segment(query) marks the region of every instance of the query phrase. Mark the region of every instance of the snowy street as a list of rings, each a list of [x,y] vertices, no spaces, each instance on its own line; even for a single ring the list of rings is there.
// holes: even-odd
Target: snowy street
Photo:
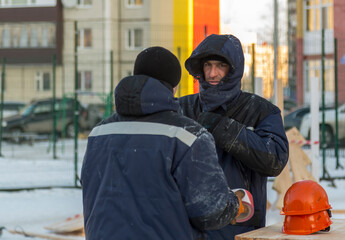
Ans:
[[[49,148],[49,143],[45,142],[36,143],[32,146],[27,144],[13,146],[7,145],[3,145],[3,153],[4,157],[0,158],[0,185],[1,189],[40,187],[54,186],[54,188],[18,191],[0,191],[0,225],[9,230],[40,233],[50,233],[43,227],[82,213],[82,202],[81,189],[71,187],[74,186],[74,168],[73,143],[72,139],[63,143],[58,142],[58,159],[53,159],[51,151],[47,151]],[[329,181],[321,181],[320,183],[324,188],[328,195],[330,203],[333,209],[333,219],[338,218],[345,219],[345,213],[340,211],[345,209],[345,204],[343,200],[345,197],[345,180],[335,180],[336,188],[332,187]],[[274,207],[277,199],[277,192],[272,187],[274,178],[268,182],[268,199],[272,206],[267,212],[267,225],[278,223],[283,221],[283,216],[279,215],[280,210]],[[42,239],[40,238],[29,238],[22,235],[12,234],[5,230],[3,230],[0,240],[9,240]],[[80,173],[80,169],[86,145],[86,140],[79,140],[78,149],[78,170]],[[335,159],[328,159],[329,164],[328,170],[331,174],[344,175],[344,169],[335,170],[334,163]],[[345,159],[341,159],[341,164],[345,166]],[[83,237],[74,237],[76,239],[83,239]]]

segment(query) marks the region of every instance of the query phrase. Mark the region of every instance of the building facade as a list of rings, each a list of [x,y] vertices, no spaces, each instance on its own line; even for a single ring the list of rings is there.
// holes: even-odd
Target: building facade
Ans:
[[[0,61],[6,61],[6,66],[5,70],[6,76],[5,87],[4,92],[6,100],[14,100],[29,101],[34,98],[45,97],[51,95],[52,81],[52,70],[53,56],[56,56],[56,63],[61,66],[62,60],[63,36],[62,5],[54,0],[35,0],[37,1],[28,0],[22,1],[0,0]],[[61,79],[61,71],[59,76]],[[0,72],[3,71],[1,67]]]
[[[245,62],[244,75],[242,81],[242,90],[249,92],[254,92],[259,95],[274,102],[274,74],[273,76],[274,68],[274,47],[271,45],[265,43],[263,44],[243,44],[243,48],[245,57]],[[280,45],[277,49],[278,53],[277,64],[277,78],[281,83],[283,88],[286,89],[288,88],[288,47],[284,45]],[[253,45],[255,45],[254,50],[254,61],[252,57],[253,53]],[[253,67],[253,62],[254,64],[254,70]],[[254,71],[254,77],[253,74],[253,69]]]
[[[70,96],[77,90],[79,99],[83,102],[104,101],[121,79],[126,76],[132,74],[134,61],[138,53],[147,47],[159,45],[169,49],[179,58],[183,70],[180,84],[177,95],[181,96],[198,91],[197,82],[192,79],[184,68],[184,62],[196,46],[208,35],[214,33],[219,33],[219,0],[206,1],[202,0],[93,0],[0,0],[0,60],[6,59],[6,81],[5,100],[19,100],[28,102],[36,98],[51,97],[54,83],[57,96]],[[54,66],[54,56],[56,61]]]
[[[345,55],[345,25],[343,24],[345,17],[345,1],[339,0],[297,0],[297,21],[296,44],[296,62],[297,84],[296,91],[297,101],[299,105],[306,105],[310,104],[310,88],[311,84],[319,84],[320,97],[323,85],[325,104],[331,104],[335,102],[335,91],[338,91],[338,99],[339,103],[345,103],[345,62],[340,61]],[[335,46],[335,39],[337,39],[337,46]],[[337,79],[337,87],[335,84]]]

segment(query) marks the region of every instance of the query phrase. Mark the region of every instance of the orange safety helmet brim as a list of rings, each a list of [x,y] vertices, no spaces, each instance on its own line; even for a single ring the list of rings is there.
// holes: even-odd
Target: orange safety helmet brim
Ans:
[[[328,197],[326,191],[317,182],[310,180],[303,180],[295,183],[290,186],[286,193],[284,197],[284,205],[280,214],[283,215],[302,215],[316,213],[324,210],[331,209],[331,207],[328,201]]]
[[[282,232],[287,234],[300,235],[305,235],[317,232],[323,230],[327,229],[332,223],[332,222],[329,215],[327,211],[323,211],[319,212],[307,215],[296,215],[292,216],[288,215],[285,216],[284,224],[282,228]]]

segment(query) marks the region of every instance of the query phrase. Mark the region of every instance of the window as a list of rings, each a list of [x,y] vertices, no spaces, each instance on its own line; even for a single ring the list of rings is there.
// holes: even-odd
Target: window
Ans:
[[[2,39],[2,45],[1,43],[2,48],[9,48],[11,45],[11,30],[8,28],[4,28],[2,31],[2,36],[1,41]]]
[[[39,37],[40,47],[45,48],[51,48],[56,46],[56,26],[52,24],[46,24],[40,26],[40,33]]]
[[[27,0],[13,0],[11,1],[13,5],[23,5],[27,3]],[[31,2],[30,0],[29,2]]]
[[[36,91],[47,91],[51,90],[51,74],[48,72],[36,72],[35,80],[36,82]]]
[[[314,9],[311,8],[310,5],[311,4],[309,0],[307,3],[306,16],[306,22],[307,20],[306,26],[306,30],[309,31],[314,31]]]
[[[41,34],[42,34],[41,37],[41,46],[44,47],[48,47],[49,45],[49,33],[47,28],[43,28]]]
[[[143,0],[125,0],[127,8],[128,7],[132,7],[130,8],[137,7],[141,7],[143,4]]]
[[[78,47],[81,48],[88,48],[92,47],[92,30],[88,28],[84,28],[86,29],[79,29],[78,40]]]
[[[11,29],[11,43],[10,47],[17,48],[19,47],[20,32],[20,28],[19,27],[15,27]]]
[[[43,103],[41,104],[40,104],[35,107],[33,112],[36,114],[40,115],[45,114],[51,114],[52,112],[52,104],[50,103]]]
[[[72,101],[70,100],[66,100],[68,101],[62,101],[56,102],[55,106],[55,110],[59,112],[66,111],[70,111],[74,110],[74,105]]]
[[[54,48],[56,44],[56,27],[54,23],[46,22],[42,22],[38,23],[24,23],[20,24],[16,23],[12,23],[0,24],[0,48]]]
[[[0,8],[4,8],[21,7],[43,7],[52,6],[56,6],[56,0],[0,0]]]
[[[32,28],[34,29],[31,29],[30,40],[30,47],[35,48],[39,47],[38,46],[38,32],[36,28]]]
[[[90,71],[80,71],[78,74],[78,90],[83,91],[88,91],[92,90],[92,72]]]
[[[78,0],[78,5],[81,6],[88,6],[92,5],[92,0]]]
[[[310,60],[305,62],[305,81],[304,79],[305,92],[309,93],[311,88],[309,80],[313,78],[317,78],[318,79],[319,89],[321,92],[322,88],[322,78],[321,61],[319,60]],[[324,75],[325,79],[325,89],[324,89],[326,97],[326,102],[329,103],[333,101],[334,97],[335,86],[334,83],[334,61],[326,58],[325,63],[325,71]],[[305,100],[306,103],[310,100]],[[309,95],[305,97],[309,98]]]
[[[26,27],[24,25],[20,31],[20,40],[19,45],[21,48],[25,48],[28,47],[28,32]]]
[[[127,48],[130,49],[139,49],[143,47],[143,30],[141,29],[129,29],[127,32]]]
[[[322,29],[332,29],[334,28],[333,19],[333,5],[331,0],[305,0],[305,6],[304,4],[306,20],[305,23],[305,27],[306,31],[318,31]]]

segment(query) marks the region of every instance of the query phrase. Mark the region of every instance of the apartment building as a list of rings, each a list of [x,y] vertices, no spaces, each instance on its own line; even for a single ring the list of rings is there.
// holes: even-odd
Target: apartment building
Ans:
[[[61,66],[62,60],[63,34],[62,5],[56,3],[56,0],[24,0],[20,1],[10,0],[0,0],[0,62],[6,61],[5,69],[6,77],[4,93],[6,100],[14,100],[29,101],[34,98],[51,96],[52,82],[52,68],[53,56],[56,56],[56,64]],[[60,78],[62,74],[58,74]]]
[[[296,44],[296,66],[297,80],[296,93],[298,104],[301,105],[310,103],[310,88],[311,84],[318,84],[321,92],[323,85],[326,104],[331,104],[335,102],[335,91],[338,90],[338,97],[339,103],[345,103],[345,62],[340,61],[345,57],[345,25],[343,24],[345,19],[345,1],[341,0],[297,0],[297,21]],[[335,55],[334,39],[337,39],[337,54]],[[338,86],[334,85],[337,78]],[[324,38],[322,38],[322,32],[324,32]]]
[[[64,11],[65,38],[64,57],[64,63],[72,62],[73,54],[71,54],[73,45],[72,26],[76,20],[81,34],[80,38],[87,38],[83,42],[93,42],[86,46],[81,46],[78,50],[78,66],[81,82],[91,83],[82,87],[81,91],[108,92],[113,83],[114,87],[125,76],[132,74],[133,65],[136,55],[145,48],[158,45],[167,48],[177,56],[181,63],[183,71],[180,85],[178,89],[177,97],[198,91],[198,83],[192,79],[184,68],[184,62],[196,46],[208,35],[214,33],[219,33],[220,20],[219,11],[219,0],[167,0],[163,1],[157,0],[112,0],[92,1],[88,0],[89,6],[84,8],[66,7]],[[72,69],[65,68],[65,77],[73,78]],[[110,64],[110,52],[113,52],[113,60]],[[71,85],[72,80],[65,83]],[[113,74],[111,79],[111,71]]]
[[[72,95],[76,89],[82,102],[104,101],[115,86],[123,77],[131,74],[135,58],[139,52],[148,47],[158,45],[165,47],[174,53],[180,59],[183,70],[181,82],[178,92],[179,96],[199,91],[197,84],[184,69],[184,62],[198,43],[206,36],[213,33],[219,33],[219,0],[206,1],[202,0],[94,0],[0,0],[0,60],[5,59],[6,83],[5,100],[19,100],[28,102],[35,98],[51,97],[54,82],[57,96]],[[56,55],[56,66],[52,63]],[[53,76],[53,68],[56,74]]]
[[[253,44],[243,44],[244,55],[245,57],[244,75],[242,79],[242,91],[254,92],[259,95],[267,99],[274,100],[274,74],[273,76],[274,68],[274,47],[266,43],[262,44],[255,44],[254,53],[254,63],[255,67],[253,68]],[[278,53],[277,64],[277,78],[281,83],[284,89],[289,89],[288,82],[288,46],[282,45],[277,48]],[[253,83],[253,69],[255,72],[255,77]]]

